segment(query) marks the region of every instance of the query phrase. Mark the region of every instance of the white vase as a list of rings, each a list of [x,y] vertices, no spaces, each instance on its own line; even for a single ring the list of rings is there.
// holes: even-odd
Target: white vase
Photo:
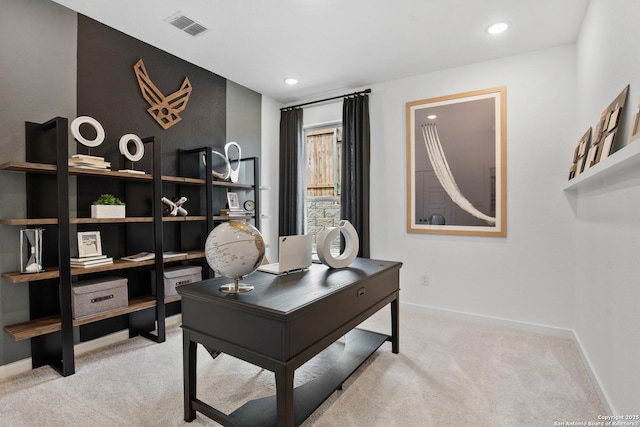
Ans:
[[[91,205],[91,218],[125,218],[125,205]]]

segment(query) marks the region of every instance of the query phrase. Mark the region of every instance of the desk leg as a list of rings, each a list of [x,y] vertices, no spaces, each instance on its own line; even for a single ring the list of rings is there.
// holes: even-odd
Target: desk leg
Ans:
[[[192,402],[196,397],[196,377],[197,355],[197,343],[190,340],[190,332],[183,330],[183,370],[184,392],[184,420],[191,423],[196,417],[196,412],[192,406]]]
[[[294,370],[285,365],[276,368],[275,373],[276,389],[277,411],[277,427],[294,427],[294,421],[293,389],[294,377]]]
[[[396,299],[392,301],[390,305],[391,307],[391,318],[392,340],[392,352],[396,354],[399,353],[399,301],[397,297]]]

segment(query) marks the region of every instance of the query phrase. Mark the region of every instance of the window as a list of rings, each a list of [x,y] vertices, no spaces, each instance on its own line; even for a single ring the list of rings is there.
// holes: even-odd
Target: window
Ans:
[[[305,130],[306,148],[306,178],[305,211],[305,233],[313,235],[313,247],[315,251],[316,236],[327,227],[337,226],[340,216],[340,190],[342,129],[341,125],[310,128]],[[333,243],[339,251],[339,238]]]

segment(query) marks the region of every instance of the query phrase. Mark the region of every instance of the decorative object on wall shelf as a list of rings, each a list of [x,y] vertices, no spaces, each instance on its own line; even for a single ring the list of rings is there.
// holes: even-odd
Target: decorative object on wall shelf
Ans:
[[[102,251],[101,236],[100,231],[88,231],[86,232],[78,232],[77,235],[78,249],[78,253],[80,258],[99,256],[102,255]]]
[[[126,218],[126,204],[112,194],[102,194],[91,206],[91,218]]]
[[[212,165],[212,174],[213,178],[217,179],[224,180],[228,179],[230,175],[230,165],[226,155],[214,150],[211,150],[212,154],[218,158],[222,159],[222,164],[225,172],[220,172],[215,169],[219,167],[215,161]],[[206,167],[206,161],[204,153],[202,157],[203,163]]]
[[[179,114],[185,109],[191,93],[192,89],[189,79],[186,76],[179,90],[165,97],[151,80],[146,70],[142,58],[134,66],[134,70],[142,95],[151,107],[147,109],[148,112],[162,128],[166,130],[182,120]]]
[[[244,209],[247,211],[251,212],[255,210],[255,202],[252,200],[246,200],[243,205]]]
[[[228,209],[231,211],[239,211],[241,210],[239,200],[237,193],[233,192],[227,192],[227,199]]]
[[[427,233],[473,235],[500,237],[506,236],[506,87],[499,87],[410,102],[406,103],[407,165],[407,233]],[[445,224],[431,224],[428,219],[433,215],[441,215],[445,220]]]
[[[105,138],[105,131],[101,124],[94,118],[87,116],[79,116],[72,121],[70,125],[70,130],[75,140],[80,143],[88,147],[96,147],[102,144]],[[96,135],[93,140],[89,140],[81,135],[80,128],[84,123],[94,128]]]
[[[35,229],[22,229],[20,232],[20,257],[21,273],[36,273],[44,271],[42,263],[42,246],[43,228],[37,228]]]
[[[265,243],[258,229],[245,222],[232,220],[221,224],[215,227],[208,236],[205,243],[205,257],[210,267],[215,271],[226,277],[233,279],[233,283],[226,284],[220,287],[220,292],[231,293],[239,293],[251,291],[254,287],[246,283],[240,283],[241,279],[254,272],[262,263],[265,253]]]
[[[629,84],[623,90],[609,105],[602,113],[592,137],[592,143],[588,151],[586,160],[583,171],[605,159],[611,154],[621,148],[616,142],[615,138],[617,134],[619,122],[622,116],[623,109],[629,89]]]
[[[587,149],[590,145],[592,128],[590,127],[583,135],[579,140],[577,145],[574,151],[573,164],[570,169],[569,180],[581,174],[584,168],[585,162],[587,155]]]
[[[138,161],[142,159],[144,155],[145,150],[141,138],[134,134],[125,134],[120,138],[119,143],[119,150],[121,154],[131,162],[131,169],[122,169],[118,171],[120,172],[135,173],[140,174],[144,174],[144,171],[133,170],[133,163]],[[130,150],[130,144],[133,143],[135,150],[133,153]]]
[[[239,174],[241,162],[241,148],[239,144],[232,141],[225,144],[225,155],[228,160],[230,167],[230,171],[229,178],[233,183],[237,183],[239,179]],[[235,160],[231,160],[230,151],[235,149]],[[235,163],[235,167],[234,169],[233,163]]]
[[[627,145],[634,141],[638,139],[640,139],[640,111],[634,115],[632,122],[632,125],[629,138],[628,139]],[[638,109],[640,109],[640,101],[639,99],[638,105]]]
[[[359,238],[356,230],[350,222],[346,220],[340,220],[338,227],[331,227],[326,229],[319,233],[317,237],[316,247],[318,256],[321,262],[331,268],[337,269],[344,268],[351,264],[357,256],[359,249]],[[344,237],[345,243],[344,250],[338,256],[334,256],[331,252],[331,243],[341,235]]]
[[[182,216],[188,216],[188,211],[181,206],[187,201],[187,197],[182,196],[182,197],[177,198],[172,201],[166,198],[167,197],[162,197],[162,201],[167,207],[163,212],[163,216],[167,217],[168,216],[174,217],[179,215]]]
[[[213,163],[212,168],[212,177],[218,179],[223,180],[230,179],[231,182],[237,183],[239,179],[239,175],[241,160],[241,146],[237,143],[232,141],[225,144],[224,150],[224,154],[214,150],[211,151],[213,155],[222,160],[223,173],[217,170],[221,165]],[[231,159],[229,154],[231,149],[235,150],[235,159]],[[206,167],[205,155],[202,156],[203,163]],[[235,169],[232,165],[232,162],[235,163]]]

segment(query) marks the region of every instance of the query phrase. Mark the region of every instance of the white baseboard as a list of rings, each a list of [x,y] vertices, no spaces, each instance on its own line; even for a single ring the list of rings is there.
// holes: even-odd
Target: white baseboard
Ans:
[[[403,305],[414,307],[433,314],[451,317],[457,319],[471,321],[477,323],[499,326],[512,329],[569,339],[573,339],[574,335],[573,330],[538,324],[530,323],[495,317],[457,311],[427,306],[418,305],[407,303],[401,303]]]
[[[74,346],[74,355],[77,356],[120,342],[125,341],[129,339],[129,330],[124,330],[89,341],[79,343]],[[12,376],[27,372],[32,369],[32,362],[31,358],[27,358],[9,364],[0,366],[0,381],[4,380]],[[171,327],[181,324],[182,319],[180,314],[165,318],[165,327]]]
[[[608,416],[609,415],[619,415],[620,413],[616,411],[608,396],[606,391],[593,368],[587,353],[584,348],[581,341],[574,330],[572,338],[589,376],[592,382],[602,404]]]
[[[594,370],[589,358],[579,338],[574,330],[524,322],[456,311],[438,308],[407,303],[401,303],[401,306],[410,306],[428,313],[436,315],[447,316],[452,318],[501,327],[569,339],[574,343],[592,383],[605,410],[608,415],[618,414],[612,404],[598,376]]]

